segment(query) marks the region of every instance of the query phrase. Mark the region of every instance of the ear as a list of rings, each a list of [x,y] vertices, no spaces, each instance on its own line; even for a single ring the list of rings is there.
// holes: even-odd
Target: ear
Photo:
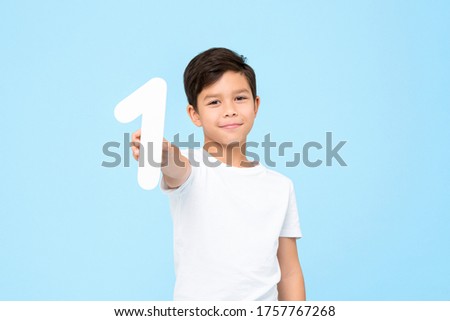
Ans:
[[[255,116],[255,118],[259,109],[260,103],[260,98],[261,97],[257,96],[256,95],[254,108]]]
[[[195,110],[193,106],[189,104],[187,107],[187,112],[191,120],[197,127],[201,127],[202,125],[202,124],[199,113],[196,111]]]

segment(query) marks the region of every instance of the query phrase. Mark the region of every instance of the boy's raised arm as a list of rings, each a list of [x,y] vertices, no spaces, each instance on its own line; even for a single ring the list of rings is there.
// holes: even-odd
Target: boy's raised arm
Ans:
[[[171,144],[163,137],[162,152],[161,170],[163,174],[163,178],[169,188],[177,188],[185,182],[189,176],[191,171],[191,166],[188,159],[180,153],[179,147]],[[141,129],[139,129],[132,134],[132,142],[131,147],[135,160],[139,160]]]

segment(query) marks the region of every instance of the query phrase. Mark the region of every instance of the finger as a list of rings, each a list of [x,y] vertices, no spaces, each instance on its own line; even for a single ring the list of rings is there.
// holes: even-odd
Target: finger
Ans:
[[[141,144],[140,141],[134,141],[130,142],[130,147],[135,147],[139,149],[140,149]]]
[[[136,159],[134,160],[138,160],[139,156],[139,149],[137,147],[133,146],[130,148],[132,149],[133,157]]]
[[[162,148],[165,152],[166,151],[172,146],[170,142],[163,138]]]
[[[139,129],[133,133],[132,136],[132,140],[135,141],[140,141],[141,133],[141,129]]]

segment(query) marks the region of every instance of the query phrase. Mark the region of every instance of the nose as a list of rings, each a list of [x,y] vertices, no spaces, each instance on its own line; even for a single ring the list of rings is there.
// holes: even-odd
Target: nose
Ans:
[[[231,102],[227,102],[229,103],[224,104],[224,117],[229,117],[238,116],[237,111],[233,103]]]

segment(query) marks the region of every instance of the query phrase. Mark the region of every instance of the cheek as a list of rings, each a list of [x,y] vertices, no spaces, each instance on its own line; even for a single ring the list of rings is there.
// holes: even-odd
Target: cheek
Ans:
[[[256,116],[254,111],[253,108],[250,108],[246,110],[244,115],[248,121],[253,121],[253,120]]]
[[[215,110],[212,110],[203,116],[204,122],[208,123],[210,125],[215,125],[220,117],[220,112]]]

